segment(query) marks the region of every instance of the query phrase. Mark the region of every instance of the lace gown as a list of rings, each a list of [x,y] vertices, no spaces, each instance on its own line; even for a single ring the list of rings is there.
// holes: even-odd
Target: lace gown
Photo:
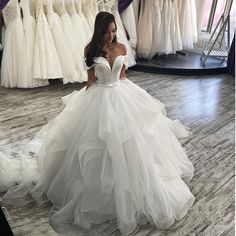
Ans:
[[[4,20],[6,25],[6,29],[4,41],[4,47],[2,59],[1,70],[1,86],[8,87],[17,87],[22,85],[22,83],[25,79],[25,67],[21,65],[25,65],[24,48],[24,32],[22,20],[20,14],[20,8],[17,0],[11,0],[4,9],[3,14]]]
[[[36,27],[35,40],[34,49],[33,72],[33,79],[55,79],[62,78],[63,75],[58,55],[50,29],[47,20],[43,11],[43,8],[41,0],[35,0],[36,14]]]
[[[47,80],[35,79],[33,79],[33,63],[34,53],[35,33],[35,26],[36,28],[35,22],[35,18],[31,15],[30,10],[30,4],[29,0],[21,0],[20,3],[23,15],[23,19],[24,39],[24,46],[25,70],[25,76],[21,82],[18,86],[19,87],[27,88],[45,86],[49,84]],[[22,62],[21,65],[22,67]]]
[[[187,157],[177,138],[186,137],[189,133],[179,121],[173,121],[166,117],[164,105],[128,79],[120,80],[120,73],[125,61],[125,56],[116,57],[112,66],[108,63],[107,59],[100,57],[95,58],[94,69],[98,81],[87,90],[76,91],[62,98],[65,108],[59,115],[43,127],[28,146],[28,150],[36,153],[40,174],[40,178],[33,190],[29,183],[29,187],[34,197],[39,198],[44,192],[53,205],[50,214],[50,222],[56,231],[60,233],[69,234],[70,230],[77,230],[81,233],[82,228],[88,229],[94,224],[98,224],[115,218],[121,233],[126,234],[132,232],[140,221],[146,219],[153,225],[166,228],[173,224],[176,219],[181,219],[194,202],[194,197],[182,178],[191,179],[193,175],[193,166]],[[3,202],[15,197],[17,191],[9,191],[3,197]],[[25,193],[26,185],[22,184]]]

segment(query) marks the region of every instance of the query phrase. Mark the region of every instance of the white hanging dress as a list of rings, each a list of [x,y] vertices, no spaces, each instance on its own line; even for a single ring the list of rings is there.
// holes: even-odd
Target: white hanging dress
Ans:
[[[92,32],[87,20],[82,10],[82,4],[81,0],[76,0],[74,1],[75,5],[75,6],[77,13],[81,18],[83,25],[83,27],[85,31],[87,36],[87,40],[88,42],[90,41],[92,36]]]
[[[152,20],[153,28],[153,34],[152,53],[152,57],[156,55],[155,54],[161,51],[160,47],[161,41],[161,26],[162,22],[161,19],[161,15],[163,4],[163,0],[154,0],[153,3],[153,22]]]
[[[192,49],[193,47],[193,43],[194,39],[193,37],[192,18],[191,13],[192,15],[190,1],[188,0],[182,0],[177,4],[179,4],[179,8],[180,12],[179,11],[180,23],[180,29],[181,33],[182,43],[184,49]]]
[[[78,47],[76,35],[74,31],[74,30],[71,19],[65,7],[65,3],[64,0],[54,0],[54,6],[61,19],[62,28],[63,30],[64,36],[73,56],[75,64],[76,64],[76,77],[75,81],[82,83],[83,82],[87,81],[87,74],[85,70],[84,71],[83,56],[84,56],[82,52],[80,47]]]
[[[120,15],[125,28],[127,31],[130,37],[129,41],[131,46],[133,50],[136,50],[137,38],[137,33],[135,19],[133,7],[133,3],[131,3],[128,7],[128,8],[123,11]]]
[[[177,51],[178,51],[183,49],[181,36],[180,27],[179,17],[178,4],[178,0],[172,0],[173,11],[174,17],[174,30],[175,28],[174,35],[174,50]]]
[[[153,0],[148,1],[144,1],[142,0],[141,3],[140,11],[140,15],[138,23],[137,35],[138,39],[137,44],[137,53],[140,58],[151,59],[153,55],[152,49],[153,41]]]
[[[95,16],[92,8],[91,0],[81,0],[82,2],[82,10],[87,20],[91,30],[93,33],[95,20],[96,14]]]
[[[67,42],[62,29],[61,20],[58,14],[54,12],[53,8],[53,4],[52,0],[47,0],[46,4],[47,6],[47,18],[49,26],[50,29],[53,37],[56,48],[60,62],[61,67],[63,75],[63,84],[76,82],[78,77],[77,74],[75,61],[72,53]]]
[[[86,31],[83,25],[83,21],[80,15],[78,15],[75,7],[75,3],[74,0],[67,0],[66,3],[66,8],[71,18],[73,29],[77,39],[77,44],[82,55],[83,55],[85,46],[88,44],[88,40]]]
[[[43,8],[41,0],[36,0],[35,5],[36,3],[36,31],[35,38],[34,53],[33,74],[33,78],[36,79],[56,79],[61,78],[64,76],[63,75],[57,51],[54,42],[48,23],[43,11]]]
[[[5,34],[4,45],[1,68],[1,86],[11,88],[20,86],[25,83],[25,73],[26,69],[25,66],[24,33],[23,25],[20,13],[20,8],[17,0],[11,0],[7,5],[3,11],[3,15],[6,26],[6,30]]]
[[[18,86],[19,87],[28,88],[32,87],[36,87],[45,86],[49,84],[47,80],[35,79],[33,79],[33,64],[34,54],[35,34],[35,29],[36,25],[35,22],[35,18],[31,15],[30,10],[30,4],[29,0],[21,0],[20,3],[21,8],[23,13],[23,20],[24,36],[25,62],[25,66],[26,70],[25,73],[25,77],[23,81],[22,80]]]

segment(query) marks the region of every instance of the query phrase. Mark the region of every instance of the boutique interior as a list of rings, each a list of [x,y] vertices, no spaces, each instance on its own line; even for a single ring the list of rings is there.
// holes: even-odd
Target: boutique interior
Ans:
[[[85,64],[84,49],[91,39],[93,34],[95,18],[99,12],[106,11],[115,16],[117,40],[126,46],[126,77],[155,98],[164,103],[169,118],[180,120],[191,132],[190,136],[179,140],[194,167],[194,175],[188,185],[195,198],[195,202],[183,219],[176,221],[169,229],[156,228],[150,223],[142,224],[130,235],[145,236],[227,236],[234,235],[235,162],[235,38],[236,0],[62,0],[0,0],[0,46],[1,66],[0,89],[0,220],[0,235],[31,236],[54,236],[59,235],[50,223],[48,216],[51,202],[40,203],[32,200],[24,204],[16,197],[13,204],[4,200],[7,190],[13,187],[13,192],[21,182],[19,175],[8,163],[1,160],[9,158],[17,163],[21,157],[23,148],[36,134],[40,129],[63,110],[65,105],[61,98],[77,90],[85,89],[88,77]],[[113,236],[121,235],[116,221],[113,219],[94,226],[86,231],[75,230],[73,233],[60,235]],[[32,198],[25,190],[21,197]],[[24,179],[31,178],[30,174],[25,173]],[[29,161],[23,160],[26,166]],[[8,173],[8,178],[3,177]]]

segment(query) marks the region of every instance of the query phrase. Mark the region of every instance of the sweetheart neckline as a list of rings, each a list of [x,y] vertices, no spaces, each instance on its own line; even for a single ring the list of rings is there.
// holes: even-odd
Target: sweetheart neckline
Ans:
[[[115,58],[113,62],[111,67],[111,65],[107,59],[107,58],[101,56],[95,57],[98,58],[102,58],[103,59],[108,63],[110,71],[113,71],[113,68],[117,58],[126,56],[124,55],[119,55],[116,57]]]

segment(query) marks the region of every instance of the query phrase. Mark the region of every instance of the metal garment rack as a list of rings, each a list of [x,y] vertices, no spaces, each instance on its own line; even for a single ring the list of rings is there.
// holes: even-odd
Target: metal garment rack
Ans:
[[[225,7],[224,12],[221,17],[216,26],[209,40],[204,46],[203,52],[200,58],[204,66],[209,57],[214,57],[221,58],[222,62],[228,57],[228,53],[230,45],[230,11],[232,4],[233,0],[228,0]],[[227,33],[227,46],[225,40],[225,36]]]

